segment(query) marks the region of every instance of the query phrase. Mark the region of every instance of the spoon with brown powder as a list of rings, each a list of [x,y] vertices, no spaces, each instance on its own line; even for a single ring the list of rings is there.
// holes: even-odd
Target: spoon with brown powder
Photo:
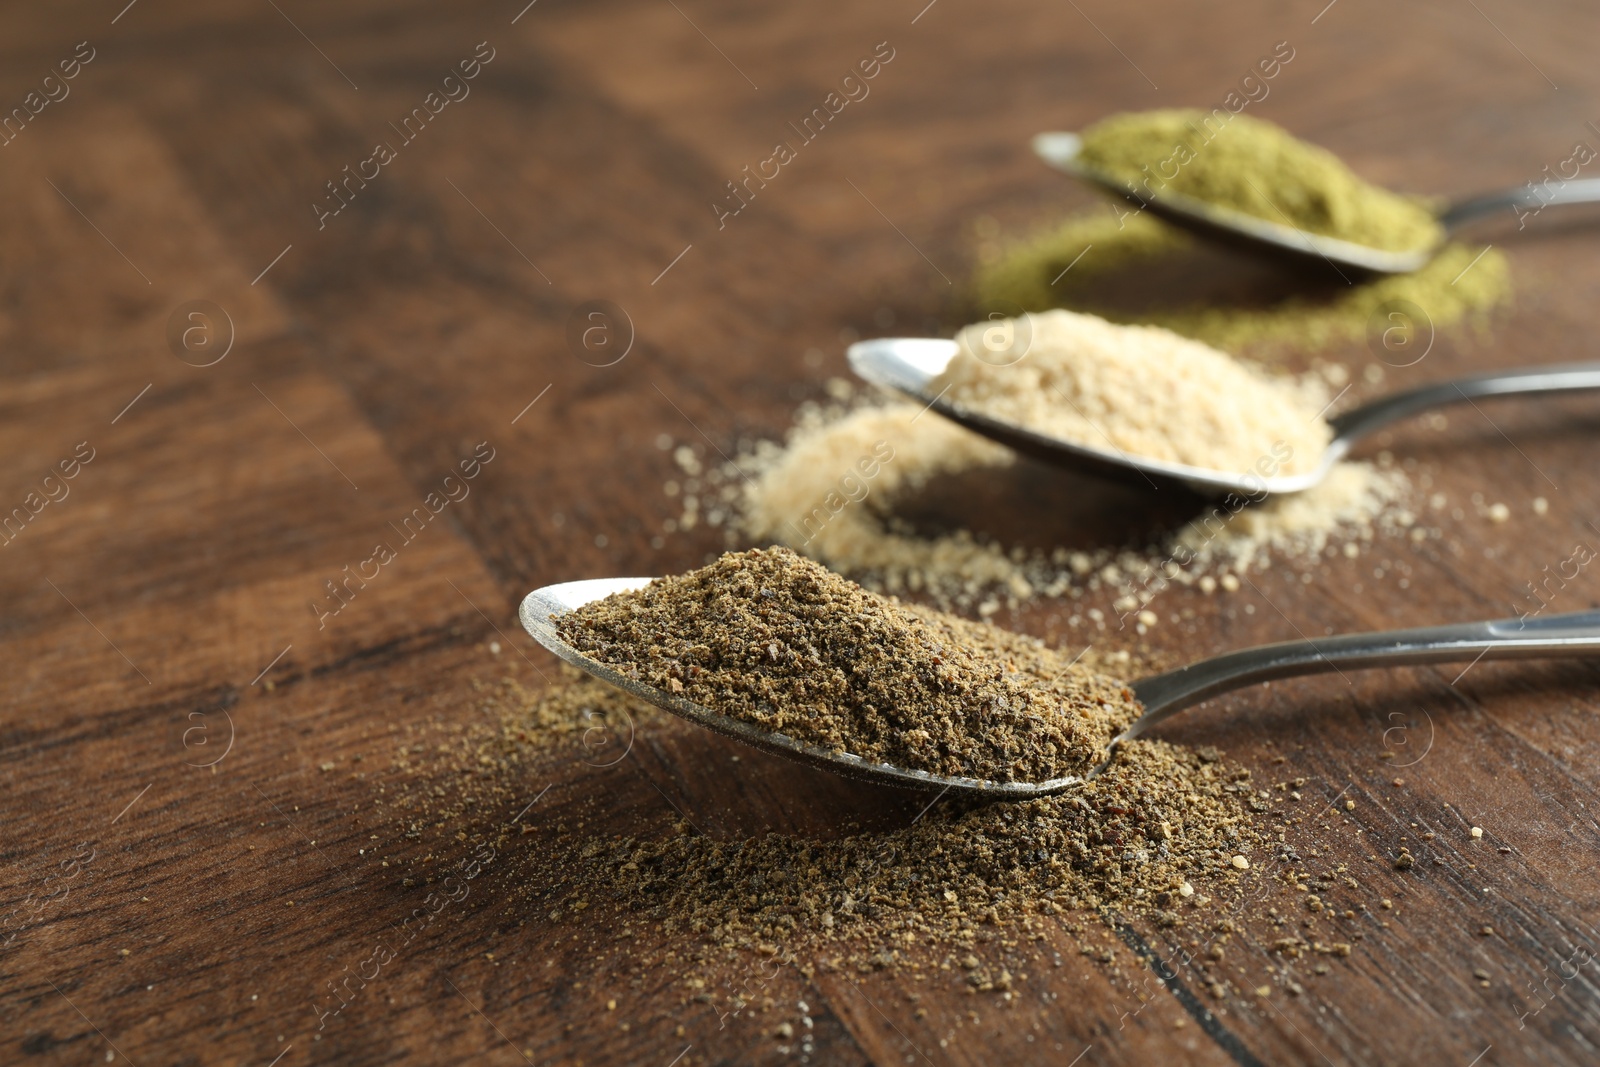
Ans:
[[[894,785],[1017,800],[1063,792],[1104,772],[1117,748],[1170,716],[1222,693],[1268,680],[1330,671],[1477,660],[1600,655],[1600,611],[1294,641],[1229,653],[1122,685],[1022,636],[875,595],[784,548],[728,554],[706,568],[678,577],[598,579],[547,586],[529,593],[521,605],[521,622],[534,639],[571,664],[658,707],[757,748],[843,775]]]
[[[1136,486],[1184,489],[1210,498],[1234,494],[1250,501],[1305,491],[1319,484],[1360,441],[1398,421],[1435,408],[1493,397],[1545,395],[1600,389],[1600,361],[1516,369],[1436,382],[1386,395],[1327,419],[1273,383],[1249,383],[1239,364],[1225,354],[1157,328],[1119,326],[1061,311],[969,326],[958,340],[931,338],[878,338],[850,344],[847,354],[853,371],[867,382],[903,393],[944,417],[1031,458]],[[1048,347],[1024,338],[1030,328],[1038,334],[1052,315],[1095,324],[1092,331],[1129,339],[1127,345],[1093,347],[1073,337]],[[1127,379],[1143,365],[1128,362],[1129,351],[1149,350],[1145,364],[1160,365],[1133,389]],[[1006,383],[1017,372],[1047,375],[1048,389]],[[985,347],[988,333],[1004,337],[1007,348]],[[1227,434],[1236,444],[1226,452],[1215,446]],[[1180,436],[1197,443],[1186,449],[1177,446]],[[1152,348],[1151,337],[1165,342],[1159,350]]]

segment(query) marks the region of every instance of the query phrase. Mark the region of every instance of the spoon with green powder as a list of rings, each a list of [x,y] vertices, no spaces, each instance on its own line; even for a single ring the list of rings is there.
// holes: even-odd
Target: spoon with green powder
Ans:
[[[730,697],[725,706],[711,706],[689,699],[683,684],[659,684],[660,649],[643,641],[619,638],[616,626],[604,627],[605,640],[583,626],[596,621],[659,622],[672,628],[706,620],[707,590],[701,586],[672,605],[643,599],[662,583],[691,580],[713,568],[675,579],[621,578],[571,582],[543,587],[528,594],[520,607],[521,622],[534,639],[568,663],[655,706],[759,749],[846,776],[891,785],[1017,801],[1071,790],[1107,770],[1120,744],[1140,737],[1164,719],[1221,694],[1269,680],[1333,671],[1479,660],[1600,655],[1600,611],[1338,636],[1263,646],[1218,656],[1122,686],[1102,680],[1074,661],[1061,671],[1086,675],[1072,693],[1093,692],[1092,707],[1064,705],[1054,713],[1092,726],[1079,734],[1099,737],[1093,744],[1069,745],[1050,767],[1052,777],[1030,780],[1004,761],[1004,754],[1026,750],[1025,744],[1000,746],[976,765],[993,777],[963,776],[853,754],[856,741],[881,744],[882,737],[870,734],[871,716],[847,723],[845,734],[830,741],[812,735],[805,713],[779,731],[752,720],[780,705],[796,683],[778,656],[767,653],[781,642],[760,643],[744,656],[767,585],[733,588],[733,601],[751,604],[751,612],[714,610],[713,628],[727,648],[695,669],[696,682],[731,693],[758,692],[764,699],[753,706]],[[913,737],[927,733],[915,718],[926,694],[971,701],[966,690],[946,679],[926,681],[924,695],[907,688],[896,711],[902,717],[887,729]],[[829,706],[799,706],[819,719],[835,718],[854,694],[846,689]],[[981,653],[1008,667],[1009,654],[979,637]],[[878,678],[870,672],[848,675],[847,684],[862,691]],[[1015,643],[1029,639],[967,622],[974,635],[986,629]],[[812,622],[811,643],[827,645],[826,627]],[[851,629],[854,616],[870,612],[843,613],[835,628]],[[1017,721],[1001,721],[1002,729],[1017,733]],[[785,550],[741,554],[748,559]],[[831,575],[840,586],[859,587]],[[588,645],[580,650],[569,637]]]
[[[1553,179],[1466,199],[1436,210],[1429,203],[1366,183],[1329,151],[1300,140],[1270,122],[1221,110],[1170,109],[1114,115],[1079,133],[1043,132],[1033,139],[1034,152],[1049,164],[1168,222],[1209,239],[1348,272],[1387,274],[1415,272],[1433,258],[1457,228],[1496,212],[1514,211],[1520,221],[1548,205],[1600,202],[1600,179]]]
[[[846,352],[854,373],[872,384],[898,391],[942,416],[1033,459],[1132,485],[1258,502],[1272,495],[1299,493],[1317,486],[1360,441],[1401,420],[1438,407],[1495,397],[1541,395],[1600,389],[1600,362],[1513,369],[1432,383],[1386,395],[1327,419],[1280,383],[1261,380],[1224,353],[1158,328],[1121,326],[1063,310],[972,325],[955,338],[880,338],[853,343]]]

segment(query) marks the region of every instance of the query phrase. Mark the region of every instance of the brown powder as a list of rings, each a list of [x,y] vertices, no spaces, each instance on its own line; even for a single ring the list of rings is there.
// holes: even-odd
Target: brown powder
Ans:
[[[829,750],[925,772],[995,781],[1042,781],[1083,773],[1102,761],[1108,740],[1139,713],[1130,690],[1025,637],[874,594],[783,547],[726,554],[710,566],[595,602],[560,618],[557,630],[576,648],[647,683],[724,714]]]
[[[1070,793],[1019,803],[995,803],[974,807],[952,802],[899,831],[859,834],[824,843],[780,835],[734,842],[718,842],[686,831],[652,842],[621,840],[591,854],[610,882],[628,894],[661,902],[676,924],[748,944],[833,940],[863,935],[945,943],[971,939],[974,925],[1069,909],[1110,909],[1152,912],[1173,924],[1201,875],[1230,887],[1242,877],[1233,857],[1265,851],[1266,843],[1247,822],[1248,773],[1203,760],[1195,751],[1142,740],[1121,751],[1113,769]]]
[[[1262,828],[1264,806],[1248,771],[1225,763],[1218,753],[1140,738],[1124,745],[1106,772],[1068,793],[1022,803],[940,800],[900,829],[864,831],[854,827],[831,839],[777,833],[729,839],[701,834],[688,820],[676,819],[665,832],[632,836],[563,835],[519,854],[511,880],[525,904],[553,921],[578,919],[599,929],[648,923],[731,954],[749,951],[809,968],[960,967],[977,990],[993,988],[995,942],[1049,930],[1061,913],[1084,912],[1110,921],[1141,914],[1163,925],[1212,924],[1222,907],[1240,905],[1274,848]],[[535,694],[509,683],[499,704],[506,723],[491,744],[497,750],[512,735],[559,750],[577,745],[573,736],[598,715],[654,736],[696,729],[597,680],[569,670],[558,683]],[[695,952],[682,962],[690,988],[701,988],[709,958]]]
[[[584,962],[564,977],[599,1002],[669,980],[684,1011],[712,1010],[729,1023],[774,1010],[773,996],[805,999],[822,973],[894,969],[909,983],[962,987],[1006,1001],[1016,975],[1061,963],[1068,948],[1135,984],[1148,978],[1113,929],[1128,921],[1171,928],[1190,948],[1199,986],[1226,1002],[1240,976],[1217,963],[1235,931],[1263,923],[1272,952],[1286,959],[1345,959],[1371,916],[1344,864],[1320,872],[1303,866],[1301,818],[1326,802],[1300,792],[1309,780],[1259,781],[1212,751],[1142,739],[1127,743],[1105,773],[1070,794],[1024,803],[882,803],[898,791],[865,790],[860,821],[793,819],[778,811],[719,812],[690,798],[703,790],[673,783],[732,775],[759,798],[763,759],[729,758],[736,745],[563,665],[552,682],[529,689],[511,678],[442,694],[436,711],[395,726],[395,759],[351,824],[405,887],[437,886],[464,855],[494,854],[472,897],[515,943],[505,965],[537,964],[542,946]],[[1313,890],[1330,910],[1302,929],[1283,930],[1279,911]],[[1083,657],[1097,668],[1122,659],[1096,648]],[[1394,850],[1372,857],[1375,870],[1388,870]],[[767,827],[798,823],[812,829],[771,833]]]

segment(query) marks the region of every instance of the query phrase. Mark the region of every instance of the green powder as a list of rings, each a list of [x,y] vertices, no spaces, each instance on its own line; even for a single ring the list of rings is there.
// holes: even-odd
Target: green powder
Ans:
[[[1424,204],[1369,184],[1358,177],[1331,152],[1298,140],[1273,123],[1241,115],[1184,108],[1115,115],[1092,126],[1082,134],[1081,161],[1133,185],[1140,194],[1179,194],[1276,223],[1378,249],[1405,253],[1433,247],[1443,242],[1444,231]]]
[[[1479,251],[1460,244],[1446,244],[1432,261],[1414,273],[1379,277],[1347,285],[1330,275],[1333,284],[1318,293],[1289,275],[1236,260],[1195,263],[1201,256],[1224,257],[1147,214],[1094,212],[1070,217],[1052,227],[1006,246],[982,249],[972,288],[977,308],[1008,314],[1059,308],[1092,313],[1115,322],[1161,326],[1231,352],[1264,356],[1283,346],[1308,354],[1363,340],[1375,318],[1386,320],[1385,308],[1409,303],[1412,315],[1442,331],[1465,321],[1483,327],[1489,310],[1508,301],[1511,292],[1509,263],[1498,250]],[[1239,287],[1183,296],[1182,291],[1213,277],[1252,269],[1260,273]],[[1134,304],[1110,291],[1118,286],[1147,295]]]

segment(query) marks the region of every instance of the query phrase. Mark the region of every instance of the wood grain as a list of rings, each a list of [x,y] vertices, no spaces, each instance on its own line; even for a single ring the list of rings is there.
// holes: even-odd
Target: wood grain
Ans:
[[[216,4],[142,2],[17,8],[0,17],[0,104],[11,108],[84,39],[96,58],[0,152],[1,508],[19,505],[83,441],[96,458],[0,552],[7,688],[0,728],[0,1060],[9,1063],[709,1063],[798,1061],[773,1027],[809,1013],[815,1063],[1593,1063],[1599,1041],[1600,671],[1577,663],[1416,670],[1279,683],[1197,710],[1167,736],[1222,748],[1269,784],[1305,778],[1283,862],[1314,876],[1344,865],[1319,916],[1268,882],[1230,931],[1121,927],[1101,964],[1066,927],[1004,951],[1017,975],[1011,998],[967,993],[961,977],[787,966],[769,984],[774,1007],[721,1016],[651,961],[693,940],[548,917],[508,857],[325,1026],[312,1005],[427,893],[400,873],[417,849],[373,808],[404,737],[451,736],[484,721],[473,694],[510,676],[536,689],[557,669],[516,627],[514,605],[529,588],[570,577],[683,571],[724,546],[719,529],[668,532],[669,439],[709,456],[784,430],[796,405],[843,371],[842,338],[947,328],[957,322],[980,216],[1010,231],[1094,201],[1032,160],[1027,138],[1123,109],[1212,103],[1281,39],[1297,50],[1258,112],[1334,149],[1375,181],[1453,196],[1526,181],[1600,136],[1591,8],[1338,4],[960,5],[751,7],[727,2]],[[1378,445],[1414,461],[1461,514],[1437,543],[1383,542],[1299,574],[1277,565],[1232,598],[1171,590],[1144,645],[1172,661],[1294,635],[1504,615],[1541,568],[1600,538],[1593,402],[1454,411],[1445,430],[1407,424]],[[651,835],[683,817],[717,837],[903,826],[926,801],[794,768],[679,724],[656,725],[609,768],[562,749],[521,766],[505,800],[540,805],[530,855],[568,833]],[[1518,295],[1485,336],[1445,336],[1426,362],[1386,377],[1396,387],[1482,367],[1594,358],[1595,228],[1552,218],[1482,233],[1512,258]],[[927,527],[965,523],[1023,543],[1103,544],[1172,517],[1164,506],[1023,464],[1003,476],[938,485],[908,506]],[[712,202],[881,41],[895,49],[865,99],[853,104],[720,229]],[[322,228],[311,206],[483,41],[495,58]],[[319,623],[317,602],[484,442],[495,459],[346,604]],[[568,315],[596,298],[625,308],[636,338],[621,363],[591,367],[568,351]],[[233,347],[207,368],[169,349],[169,319],[195,299],[224,308]],[[1060,605],[1042,603],[997,619],[1064,645],[1134,639],[1071,629]],[[1353,945],[1348,959],[1274,950],[1288,936]],[[1585,571],[1550,610],[1595,606],[1600,585]],[[1374,358],[1356,344],[1332,354],[1359,374]],[[1264,285],[1224,262],[1217,284]],[[1509,523],[1492,523],[1473,500],[1510,507]]]

